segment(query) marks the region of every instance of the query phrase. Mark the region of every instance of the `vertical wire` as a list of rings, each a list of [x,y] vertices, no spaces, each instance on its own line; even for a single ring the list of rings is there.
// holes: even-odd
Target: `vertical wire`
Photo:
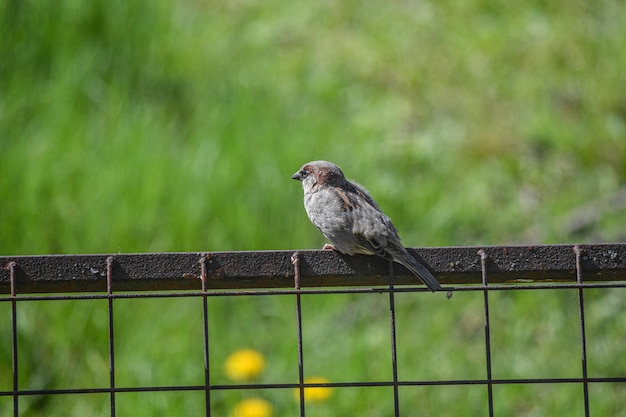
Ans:
[[[586,337],[585,322],[584,303],[583,288],[579,286],[578,290],[579,312],[580,324],[581,346],[582,371],[583,381],[584,407],[586,417],[590,416],[589,400],[588,377],[587,360]],[[583,283],[581,263],[581,250],[579,246],[575,244],[574,248],[576,267],[576,272],[577,282],[579,285]]]
[[[108,321],[109,343],[109,356],[110,378],[110,401],[111,417],[115,417],[116,413],[115,400],[115,367],[114,344],[114,328],[113,305],[113,296],[112,298],[113,287],[112,283],[113,277],[113,264],[114,260],[112,256],[108,256],[106,260],[107,289],[108,299]]]
[[[489,416],[494,417],[493,396],[492,367],[491,356],[490,324],[488,289],[487,270],[486,265],[487,255],[485,251],[481,249],[478,253],[481,258],[481,267],[483,291],[484,305],[485,329],[486,368],[487,378],[488,408],[489,406]]]
[[[294,267],[294,284],[296,292],[297,333],[298,353],[299,384],[300,415],[301,417],[305,417],[305,402],[304,379],[303,354],[302,320],[301,300],[300,285],[300,254],[296,251],[291,258],[292,263]]]
[[[208,254],[207,256],[202,256],[200,260],[202,293],[203,309],[203,333],[204,355],[205,383],[205,398],[206,416],[211,417],[211,396],[210,377],[209,354],[208,310],[207,283],[207,268],[206,263]]]
[[[389,259],[389,295],[390,317],[391,342],[392,364],[392,371],[394,395],[394,407],[395,417],[400,417],[399,395],[398,372],[396,342],[395,300],[394,291],[394,284],[393,261]]]
[[[10,272],[10,287],[11,295],[12,317],[12,361],[13,383],[13,403],[14,417],[19,417],[19,395],[18,372],[18,346],[17,323],[17,310],[16,287],[16,269],[17,265],[15,261],[9,264]]]

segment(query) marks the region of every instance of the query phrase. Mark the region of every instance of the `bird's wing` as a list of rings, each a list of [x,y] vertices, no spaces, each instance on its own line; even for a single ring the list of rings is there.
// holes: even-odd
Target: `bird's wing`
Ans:
[[[385,259],[399,262],[420,278],[431,291],[441,289],[441,285],[425,267],[409,254],[402,244],[398,233],[390,218],[383,213],[373,199],[365,189],[356,183],[349,183],[349,187],[341,192],[345,207],[351,211],[352,225],[352,233],[356,237],[357,245],[362,250],[357,252],[377,255]]]
[[[399,242],[400,238],[395,227],[389,218],[380,209],[378,205],[367,191],[367,190],[358,184],[350,182],[340,193],[345,204],[345,208],[349,211],[350,223],[351,228],[350,232],[356,237],[358,246],[362,248],[364,253],[369,253],[378,255],[386,259],[392,259],[386,250],[388,242]]]

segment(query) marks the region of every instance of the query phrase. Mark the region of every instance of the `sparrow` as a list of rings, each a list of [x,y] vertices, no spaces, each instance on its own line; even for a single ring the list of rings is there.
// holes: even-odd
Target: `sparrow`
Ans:
[[[310,220],[332,244],[326,244],[323,249],[332,249],[348,255],[362,254],[376,255],[388,260],[392,260],[403,265],[414,274],[432,291],[441,290],[441,285],[433,275],[409,253],[401,243],[398,233],[390,218],[381,211],[378,205],[366,189],[357,183],[347,180],[339,167],[331,162],[323,161],[312,161],[302,166],[291,178],[302,182],[304,193],[304,206]]]

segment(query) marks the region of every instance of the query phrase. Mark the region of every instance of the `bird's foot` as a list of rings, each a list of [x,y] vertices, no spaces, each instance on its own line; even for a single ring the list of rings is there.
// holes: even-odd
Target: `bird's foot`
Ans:
[[[331,244],[325,244],[322,249],[323,250],[336,250],[335,246]]]

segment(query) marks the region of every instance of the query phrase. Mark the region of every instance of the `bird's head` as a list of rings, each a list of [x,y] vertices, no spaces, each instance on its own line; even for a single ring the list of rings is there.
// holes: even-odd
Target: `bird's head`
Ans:
[[[331,162],[323,161],[313,161],[303,165],[297,172],[293,174],[291,178],[302,182],[305,192],[312,189],[317,186],[323,186],[327,185],[332,186],[342,185],[346,180],[343,173],[339,167]]]

